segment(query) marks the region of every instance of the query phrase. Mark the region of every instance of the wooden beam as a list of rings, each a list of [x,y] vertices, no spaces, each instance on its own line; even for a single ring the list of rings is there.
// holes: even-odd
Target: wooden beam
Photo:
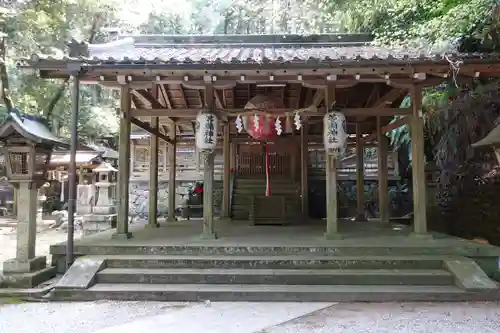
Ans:
[[[373,104],[372,101],[373,98],[377,95],[379,95],[380,86],[375,84],[371,90],[370,94],[367,99],[365,105],[364,103],[364,107],[368,107]]]
[[[424,135],[422,113],[422,88],[418,86],[414,86],[411,90],[412,105],[413,113],[411,117],[411,138],[412,160],[413,201],[414,213],[413,225],[414,233],[418,235],[423,235],[427,234],[427,209],[426,188],[425,167],[424,144]]]
[[[169,135],[170,139],[173,144],[170,144],[167,149],[168,168],[169,172],[168,191],[168,217],[167,221],[170,223],[175,221],[175,209],[176,187],[176,154],[177,150],[176,141],[176,126],[172,124],[169,129]]]
[[[394,116],[398,115],[402,116],[411,114],[411,108],[354,108],[350,109],[343,109],[339,110],[347,117],[362,116],[370,117],[368,116]]]
[[[297,97],[295,101],[295,108],[299,109],[301,104],[300,104],[302,97],[303,86],[301,85],[297,85]]]
[[[222,91],[220,90],[216,90],[214,89],[215,104],[216,108],[220,109],[224,109],[226,107],[224,103],[223,104],[223,99],[221,95]]]
[[[376,108],[381,108],[388,105],[392,104],[395,100],[402,96],[402,95],[407,92],[403,89],[401,88],[393,88],[383,96],[378,99],[370,105],[371,107]]]
[[[151,135],[149,139],[150,140],[149,145],[150,164],[149,171],[149,193],[148,202],[149,206],[148,215],[148,222],[146,226],[148,228],[155,228],[160,226],[157,220],[158,204],[158,168],[159,164],[158,159],[159,152],[158,151],[159,147],[158,138],[156,135]],[[157,129],[159,128],[159,119],[155,117],[151,119],[151,127]]]
[[[141,89],[142,90],[134,90],[133,89],[132,94],[138,98],[144,100],[148,103],[150,104],[152,109],[157,108],[162,108],[164,107],[153,94],[149,91]]]
[[[325,96],[325,93],[324,89],[318,89],[315,94],[313,98],[312,106],[317,107],[315,108],[319,107],[320,103],[324,100]]]
[[[361,124],[357,123],[356,126],[356,164],[357,168],[356,175],[356,181],[357,213],[355,217],[355,221],[366,221],[365,210],[365,194],[364,167],[364,163],[365,149],[362,138]]]
[[[188,108],[188,104],[187,100],[185,96],[184,89],[182,84],[179,84],[179,91],[181,95],[181,97],[183,100],[184,105],[187,109]]]
[[[121,90],[121,105],[119,139],[118,184],[118,192],[117,219],[116,233],[111,237],[122,239],[127,239],[131,237],[131,233],[129,231],[129,194],[131,146],[130,137],[132,119],[130,114],[131,102],[131,96],[130,87],[127,85],[122,85]]]
[[[201,237],[207,239],[216,239],[217,237],[214,229],[213,206],[213,190],[214,168],[214,153],[205,152],[203,158],[204,162],[203,179],[204,183],[203,184],[204,188],[203,195],[203,214],[202,233]],[[214,86],[212,86],[213,80],[205,80],[205,107],[210,110],[215,110]]]
[[[326,172],[326,208],[327,212],[326,217],[326,228],[325,237],[328,239],[336,239],[340,238],[338,221],[337,192],[337,159],[325,152],[326,166],[325,170]],[[335,87],[329,85],[325,90],[325,103],[327,107],[333,105],[336,99],[335,92]]]
[[[230,131],[229,124],[224,124],[223,127],[223,189],[222,212],[222,216],[228,218],[229,218],[231,214],[230,199],[230,140]]]
[[[388,144],[387,139],[388,139],[382,131],[381,121],[380,117],[377,117],[377,141],[378,145],[377,149],[378,161],[378,176],[379,208],[379,214],[380,222],[384,224],[389,223],[389,212],[388,179]]]
[[[132,123],[138,127],[152,134],[157,136],[161,139],[170,144],[174,143],[173,142],[172,140],[163,134],[156,128],[151,127],[150,125],[134,117],[131,117],[131,123]]]
[[[199,103],[202,108],[203,108],[204,103],[201,93],[200,89],[198,89],[194,90],[196,91]]]
[[[202,109],[171,109],[173,110],[165,109],[133,109],[131,112],[133,117],[167,117],[190,118],[195,118],[196,116]],[[345,114],[346,117],[365,116],[386,116],[407,115],[411,114],[411,108],[345,108],[340,111]],[[250,113],[261,110],[251,110],[240,108],[236,109],[222,109],[217,111],[220,115],[224,115],[230,117],[236,117],[237,115],[245,112]],[[310,117],[319,116],[323,116],[326,108],[322,107],[317,109],[317,111],[303,111],[303,114]],[[297,109],[291,108],[285,108],[283,109],[269,109],[268,111],[279,114],[280,113],[292,113]]]
[[[216,85],[222,78],[246,76],[249,80],[253,75],[268,80],[270,73],[287,71],[285,75],[274,75],[276,83],[284,76],[291,78],[285,81],[291,83],[293,79],[299,82],[298,75],[305,81],[308,77],[319,78],[329,75],[348,76],[360,75],[362,77],[366,75],[389,75],[391,79],[395,76],[410,76],[416,73],[425,73],[429,75],[449,73],[450,66],[446,60],[441,61],[426,61],[419,63],[391,64],[381,63],[370,66],[370,62],[353,63],[352,65],[340,66],[333,66],[327,63],[321,64],[298,66],[294,63],[286,64],[261,64],[257,66],[253,64],[224,65],[218,64],[165,64],[160,67],[153,65],[109,65],[89,66],[82,75],[82,80],[99,84],[104,81],[116,84],[116,72],[124,73],[132,78],[132,88],[137,80],[151,82],[158,79],[158,83],[176,76],[182,78],[187,74],[190,81],[194,78],[201,80],[208,71],[217,77]],[[478,60],[466,60],[460,67],[460,73],[480,73],[482,77],[500,75],[500,65],[484,59]],[[22,67],[40,69],[40,76],[44,78],[66,78],[72,74],[66,63],[62,61],[58,63],[50,62],[43,62],[32,67],[28,66]]]
[[[409,115],[405,117],[400,119],[392,123],[390,123],[382,127],[381,130],[382,133],[387,133],[399,127],[409,124],[410,120],[410,119]],[[365,142],[371,141],[377,138],[377,131],[375,131],[366,137],[364,139]]]
[[[169,109],[173,109],[172,104],[168,95],[168,93],[166,89],[164,84],[158,84],[159,92],[163,98],[164,102],[165,100],[165,106]]]
[[[301,179],[301,202],[302,214],[304,218],[309,218],[308,191],[308,172],[309,152],[308,135],[309,123],[304,123],[301,129],[300,150]]]
[[[297,76],[283,75],[276,75],[271,82],[268,75],[262,75],[250,77],[246,77],[243,81],[240,76],[226,76],[222,77],[213,83],[214,89],[230,89],[239,84],[300,84],[305,87],[313,89],[325,89],[327,85],[332,85],[338,88],[347,88],[352,87],[360,83],[386,83],[393,86],[398,86],[407,88],[413,84],[425,84],[430,86],[440,84],[447,79],[443,77],[429,76],[423,80],[417,80],[412,77],[412,74],[404,74],[394,75],[386,78],[387,75],[378,75],[373,73],[361,75],[359,79],[354,79],[352,75],[342,75],[333,80],[327,80],[327,75],[318,75],[305,77],[300,81]],[[164,79],[155,81],[154,77],[143,75],[131,78],[133,83],[137,89],[145,89],[151,87],[152,82],[159,84],[179,85],[188,89],[203,89],[204,85],[204,81],[203,77],[192,77],[187,82],[185,76],[169,76]],[[103,77],[103,80],[95,82],[94,80],[85,83],[100,84],[112,87],[117,85],[116,75]]]

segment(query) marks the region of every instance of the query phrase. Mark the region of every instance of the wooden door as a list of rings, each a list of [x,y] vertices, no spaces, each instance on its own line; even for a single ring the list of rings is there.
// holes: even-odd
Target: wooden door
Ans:
[[[265,177],[265,148],[264,144],[239,144],[237,148],[236,163],[236,172],[238,177],[249,178],[261,178]],[[283,143],[275,143],[273,144],[268,144],[270,172],[271,177],[275,177],[294,178],[295,172],[296,161],[294,160],[297,155],[293,153],[295,146],[291,143],[287,144]]]

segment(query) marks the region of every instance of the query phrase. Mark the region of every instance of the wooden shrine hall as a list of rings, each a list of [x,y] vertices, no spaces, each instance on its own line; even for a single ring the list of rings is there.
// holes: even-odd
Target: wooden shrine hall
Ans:
[[[308,153],[311,148],[324,145],[325,114],[335,111],[346,118],[347,144],[356,146],[358,152],[367,145],[378,147],[378,170],[380,213],[380,223],[387,223],[389,218],[387,167],[388,140],[385,133],[404,124],[411,125],[414,216],[413,233],[420,236],[427,236],[426,191],[422,110],[422,90],[426,87],[440,85],[451,79],[467,83],[475,79],[500,74],[498,58],[472,54],[435,55],[419,49],[395,50],[372,46],[371,36],[362,34],[324,34],[307,36],[289,35],[151,36],[121,36],[105,44],[69,43],[69,56],[60,58],[35,56],[24,61],[21,66],[37,72],[42,78],[55,79],[72,78],[73,94],[78,98],[80,84],[97,84],[120,91],[119,200],[116,238],[130,238],[128,219],[129,212],[130,136],[132,124],[152,134],[150,141],[151,156],[149,210],[149,226],[157,227],[158,149],[159,139],[168,143],[169,193],[175,193],[176,145],[194,145],[195,133],[199,127],[196,120],[201,111],[216,115],[216,149],[223,148],[223,176],[222,217],[230,217],[234,197],[233,189],[236,179],[253,179],[262,192],[247,200],[249,220],[265,219],[268,211],[274,207],[278,215],[287,219],[296,216],[308,217]],[[329,239],[340,238],[337,199],[337,156],[327,154],[325,164],[327,218],[325,236]],[[212,197],[214,153],[203,153],[204,187],[203,238],[215,239]],[[272,185],[280,181],[298,185],[291,202],[273,190]],[[358,154],[357,184],[364,184],[363,154]],[[358,214],[364,215],[364,194],[362,186],[358,186]],[[402,100],[409,95],[411,99],[411,107],[400,108]],[[175,211],[175,196],[169,195],[169,212]],[[258,128],[270,135],[254,135]],[[401,116],[400,120],[393,122],[394,116]],[[266,183],[270,192],[266,196]]]

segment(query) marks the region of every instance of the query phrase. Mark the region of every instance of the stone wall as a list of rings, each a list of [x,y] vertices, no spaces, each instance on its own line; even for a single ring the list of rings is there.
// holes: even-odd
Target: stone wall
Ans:
[[[147,218],[149,209],[149,185],[148,181],[142,180],[131,180],[129,187],[129,213],[132,217],[141,218]],[[158,211],[161,216],[166,216],[168,212],[168,181],[160,181],[158,184]],[[182,194],[187,194],[190,187],[194,187],[196,181],[190,181],[185,180],[176,182],[176,208],[179,206],[182,198]],[[214,212],[217,214],[220,210],[222,202],[222,181],[214,181]]]

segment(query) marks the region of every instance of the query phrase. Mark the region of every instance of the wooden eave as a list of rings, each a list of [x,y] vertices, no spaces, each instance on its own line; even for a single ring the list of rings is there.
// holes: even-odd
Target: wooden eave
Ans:
[[[382,125],[387,126],[396,113],[405,110],[396,110],[412,85],[435,86],[443,83],[454,75],[448,61],[387,59],[376,61],[372,60],[307,62],[219,64],[122,63],[94,63],[83,61],[48,60],[35,60],[28,67],[37,71],[42,78],[66,78],[79,69],[81,83],[96,84],[111,88],[118,87],[125,80],[132,90],[133,117],[146,124],[154,117],[160,117],[160,133],[167,135],[168,127],[174,124],[179,132],[191,130],[197,113],[204,108],[204,96],[208,77],[214,90],[217,110],[227,115],[232,135],[238,135],[234,125],[235,113],[241,112],[247,101],[259,93],[272,93],[282,97],[288,111],[309,107],[329,84],[336,88],[336,103],[347,112],[349,133],[354,133],[354,123],[362,123],[362,133],[372,134],[375,130],[376,116],[380,116]],[[476,77],[500,76],[500,61],[496,59],[476,59],[463,61],[455,80],[469,83]],[[325,110],[324,103],[320,97],[316,112],[305,113],[311,134],[321,132],[321,118]],[[384,102],[384,96],[395,90],[401,91]],[[284,85],[284,87],[260,89],[261,85]]]

